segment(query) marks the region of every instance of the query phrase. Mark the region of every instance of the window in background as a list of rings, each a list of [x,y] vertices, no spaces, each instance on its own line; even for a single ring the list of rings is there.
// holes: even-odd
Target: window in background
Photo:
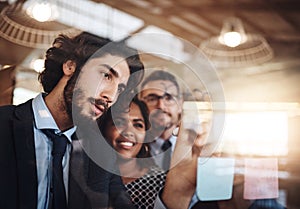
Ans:
[[[286,112],[280,111],[263,111],[259,112],[244,112],[230,113],[226,114],[226,120],[224,133],[223,138],[223,151],[226,152],[240,155],[261,156],[284,156],[288,154],[288,116]]]

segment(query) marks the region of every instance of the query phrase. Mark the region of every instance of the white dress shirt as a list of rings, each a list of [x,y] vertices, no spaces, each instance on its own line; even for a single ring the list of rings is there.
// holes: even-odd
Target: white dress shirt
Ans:
[[[162,150],[161,149],[162,146],[165,141],[164,139],[157,137],[151,144],[150,142],[150,147],[151,147],[150,151],[151,155],[153,158],[156,164],[161,168],[163,167],[163,158],[164,154]],[[177,137],[172,135],[169,139],[169,140],[172,144],[171,150],[172,152],[170,153],[173,153],[175,146]]]
[[[76,131],[76,126],[64,132],[60,131],[58,127],[50,112],[45,103],[43,98],[43,94],[39,94],[36,98],[33,99],[32,105],[34,116],[34,138],[35,144],[36,164],[37,168],[38,188],[38,199],[37,208],[42,209],[48,208],[49,201],[50,185],[51,178],[52,172],[52,157],[51,153],[52,149],[52,141],[43,133],[41,129],[54,129],[56,133],[61,133],[65,135],[68,139],[70,143],[68,143],[66,151],[62,161],[63,169],[63,175],[65,187],[67,190],[68,186],[69,162],[71,149],[71,136]],[[68,190],[66,193],[68,200]]]

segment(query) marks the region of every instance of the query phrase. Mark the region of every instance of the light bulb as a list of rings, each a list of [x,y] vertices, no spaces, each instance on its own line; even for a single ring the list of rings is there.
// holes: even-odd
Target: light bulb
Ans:
[[[230,47],[235,47],[241,44],[242,38],[240,33],[236,32],[228,32],[223,35],[223,40],[225,44],[226,45]]]
[[[32,67],[35,71],[39,73],[43,71],[44,67],[44,59],[35,59],[32,63]]]
[[[50,19],[52,15],[52,10],[50,4],[46,3],[38,3],[34,5],[32,9],[32,15],[36,20],[40,22],[44,22],[50,20]]]

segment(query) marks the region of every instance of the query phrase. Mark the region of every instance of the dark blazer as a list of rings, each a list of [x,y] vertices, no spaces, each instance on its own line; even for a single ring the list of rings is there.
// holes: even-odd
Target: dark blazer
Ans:
[[[34,121],[32,107],[32,100],[18,106],[6,106],[0,107],[0,203],[0,209],[33,209],[37,208],[37,175],[33,125]],[[120,177],[109,172],[96,165],[83,151],[75,138],[72,143],[72,149],[70,165],[69,184],[68,209],[110,208],[134,208],[125,190]]]

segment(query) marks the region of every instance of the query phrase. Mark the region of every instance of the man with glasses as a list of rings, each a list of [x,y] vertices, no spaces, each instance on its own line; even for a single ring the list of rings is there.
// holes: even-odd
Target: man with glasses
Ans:
[[[196,173],[197,165],[197,158],[201,151],[201,143],[195,143],[192,145],[188,145],[176,137],[177,134],[175,130],[178,126],[181,118],[183,103],[183,99],[179,85],[174,75],[166,71],[158,70],[153,72],[142,81],[139,97],[147,104],[149,111],[151,125],[150,130],[147,134],[147,141],[150,141],[150,150],[151,154],[154,158],[156,164],[166,171],[168,171],[165,187],[161,193],[160,199],[156,203],[155,208],[185,208],[194,209],[203,208],[218,209],[218,205],[215,201],[209,202],[203,202],[199,201],[195,192],[196,180],[194,174]],[[188,150],[187,146],[193,147],[191,155],[183,160],[175,167],[171,169],[170,164],[170,160],[174,150],[176,141],[177,141],[179,146],[185,146],[185,149]],[[203,133],[197,136],[197,142],[204,140],[205,134]]]
[[[176,137],[172,134],[174,130],[178,125],[180,118],[182,110],[182,106],[183,100],[181,94],[179,85],[176,79],[173,75],[168,72],[161,70],[157,70],[152,73],[147,77],[144,80],[141,86],[140,99],[144,101],[147,105],[150,113],[151,130],[147,137],[152,137],[147,141],[152,141],[150,144],[151,149],[151,153],[155,160],[156,164],[165,170],[169,170],[171,155],[175,147]]]

